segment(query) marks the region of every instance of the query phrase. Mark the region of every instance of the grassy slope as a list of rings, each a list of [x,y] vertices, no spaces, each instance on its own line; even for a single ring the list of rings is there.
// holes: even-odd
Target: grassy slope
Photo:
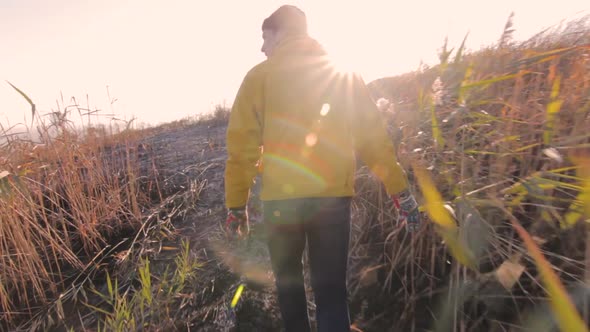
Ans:
[[[589,162],[579,156],[588,156],[590,137],[587,130],[590,126],[590,76],[588,58],[590,35],[587,18],[554,31],[547,31],[523,43],[509,43],[509,30],[498,45],[470,54],[452,54],[441,51],[441,65],[418,72],[371,82],[374,98],[387,98],[394,101],[386,111],[393,135],[400,143],[400,158],[405,167],[414,171],[427,169],[441,194],[443,203],[454,212],[458,227],[452,237],[440,231],[447,243],[455,240],[464,251],[473,253],[476,263],[472,270],[451,262],[446,272],[435,272],[445,268],[434,239],[419,249],[426,249],[421,265],[422,271],[403,275],[411,282],[403,288],[407,298],[415,297],[422,291],[434,292],[438,286],[461,286],[451,294],[466,292],[463,297],[447,303],[453,309],[463,309],[465,313],[456,315],[450,325],[475,330],[500,329],[498,321],[511,321],[519,326],[524,323],[523,313],[532,297],[546,298],[545,276],[538,273],[538,263],[523,253],[527,251],[510,222],[515,219],[525,227],[553,265],[561,281],[569,287],[579,286],[585,279],[586,240],[585,225],[588,215],[580,213],[582,204],[589,204],[582,170]],[[412,269],[415,259],[409,260],[397,252],[393,244],[393,254],[385,253],[385,264],[396,261],[395,270]],[[441,284],[432,276],[423,276],[426,270],[443,280]],[[584,297],[578,292],[577,303]]]
[[[522,44],[510,43],[507,34],[502,44],[471,54],[442,54],[440,66],[371,83],[375,98],[386,97],[394,103],[385,113],[393,138],[400,142],[399,155],[423,204],[425,187],[418,187],[415,170],[428,169],[444,202],[454,213],[459,232],[442,244],[440,228],[431,223],[418,236],[410,237],[395,221],[395,212],[381,187],[364,168],[359,171],[353,211],[350,282],[352,315],[356,325],[367,330],[432,328],[434,314],[444,330],[500,330],[528,323],[526,313],[548,298],[539,271],[510,222],[513,215],[533,237],[567,288],[586,280],[586,217],[582,212],[584,182],[574,157],[588,152],[590,120],[589,30],[583,21],[558,32],[542,34]],[[46,313],[61,325],[80,310],[79,324],[96,327],[97,317],[105,324],[131,327],[146,323],[163,327],[199,326],[201,321],[210,321],[209,328],[222,323],[223,306],[237,281],[217,257],[206,252],[223,216],[218,168],[206,168],[223,154],[223,135],[210,133],[211,123],[224,127],[223,111],[205,125],[178,123],[144,131],[122,130],[116,133],[88,127],[85,135],[77,135],[68,125],[65,116],[43,127],[57,135],[41,135],[42,145],[15,139],[2,146],[0,171],[7,170],[2,179],[2,220],[0,254],[0,303],[6,325],[28,315],[26,307],[41,315],[36,321],[51,326]],[[237,315],[259,327],[266,321],[271,329],[277,323],[271,290],[251,291]],[[459,263],[445,245],[454,239],[477,260],[472,270]],[[150,144],[142,145],[150,137],[162,137],[166,159],[149,153]],[[202,159],[179,147],[173,144],[180,141],[198,141]],[[190,242],[190,256],[179,254],[180,238],[201,238],[204,229],[208,238]],[[117,277],[119,292],[105,284],[105,270]],[[170,165],[187,154],[196,157],[187,159],[189,168]],[[146,279],[146,258],[162,262],[149,265],[152,278]],[[207,267],[194,270],[195,257]],[[263,305],[266,316],[253,314]],[[185,128],[202,128],[189,135]],[[91,294],[96,288],[103,298]],[[207,284],[208,278],[220,283]]]

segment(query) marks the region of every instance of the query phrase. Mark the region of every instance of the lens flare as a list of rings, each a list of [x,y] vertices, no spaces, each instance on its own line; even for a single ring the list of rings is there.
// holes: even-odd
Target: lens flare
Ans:
[[[329,113],[330,109],[330,104],[324,103],[322,106],[320,113],[321,116],[325,116]]]
[[[306,137],[305,139],[306,143],[307,146],[312,147],[317,144],[318,139],[317,135],[314,133],[309,133]]]

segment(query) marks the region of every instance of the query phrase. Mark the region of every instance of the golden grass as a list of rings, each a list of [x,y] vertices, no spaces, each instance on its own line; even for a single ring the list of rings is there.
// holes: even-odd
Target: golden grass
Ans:
[[[468,313],[466,291],[473,284],[487,287],[496,283],[493,271],[504,262],[509,262],[524,253],[530,253],[514,262],[525,269],[510,294],[523,294],[527,297],[544,297],[558,304],[554,313],[561,327],[568,321],[581,331],[579,313],[574,310],[566,292],[573,285],[584,282],[585,270],[586,226],[590,216],[584,208],[589,204],[587,174],[580,171],[580,164],[574,156],[590,152],[590,36],[589,17],[556,30],[540,34],[523,43],[512,43],[503,35],[499,44],[474,53],[465,53],[460,47],[453,62],[445,46],[441,52],[441,65],[389,79],[378,80],[372,84],[375,98],[388,98],[393,106],[385,111],[393,138],[398,142],[400,162],[409,170],[414,189],[433,223],[411,238],[392,222],[391,208],[378,184],[369,181],[361,174],[354,222],[359,224],[353,243],[353,257],[372,257],[353,260],[355,274],[350,278],[354,291],[363,294],[367,289],[359,281],[368,269],[378,268],[386,274],[377,282],[389,297],[403,298],[406,306],[402,308],[382,308],[396,325],[408,327],[420,321],[419,316],[434,313],[418,312],[420,299],[434,298],[443,290],[449,292],[442,308],[449,310],[437,317],[440,330],[481,330],[522,324],[516,317],[530,308],[514,299],[504,302],[503,306],[518,302],[519,310],[512,310],[512,321],[501,322],[495,317]],[[487,305],[493,301],[475,292],[469,301]],[[522,228],[513,224],[503,208],[518,220]],[[532,239],[541,244],[539,251],[534,250]],[[514,226],[523,239],[515,237]],[[382,246],[382,251],[374,248],[375,242]]]
[[[510,23],[497,45],[469,54],[461,46],[453,58],[444,46],[440,65],[375,83],[372,88],[396,106],[386,114],[393,138],[399,143],[399,159],[409,173],[412,186],[433,222],[413,236],[395,223],[395,212],[381,185],[363,168],[358,172],[353,212],[350,283],[353,303],[361,302],[356,326],[377,316],[401,326],[412,327],[436,315],[438,330],[500,330],[525,323],[519,316],[546,298],[559,306],[553,308],[559,325],[581,330],[586,313],[568,291],[572,285],[587,282],[589,257],[587,253],[587,223],[590,218],[588,155],[590,148],[590,31],[587,18],[558,30],[542,33],[523,43],[510,42]],[[47,123],[34,116],[38,139],[34,142],[4,132],[5,143],[0,146],[0,304],[3,319],[13,319],[19,310],[30,310],[61,296],[72,277],[89,268],[103,251],[109,237],[128,227],[136,232],[144,218],[141,208],[149,203],[138,164],[138,131],[127,128],[87,127],[77,131],[70,125],[65,109]],[[494,306],[484,294],[469,290],[472,284],[486,286],[496,282],[513,298]],[[130,303],[110,290],[110,301],[122,307],[106,314],[113,325],[137,308],[125,307]],[[504,321],[487,312],[470,311],[468,304],[475,302],[494,308],[513,304],[510,318]],[[227,113],[221,108],[201,120],[217,124],[227,122]],[[509,282],[497,279],[499,266],[508,261],[513,267]],[[439,300],[447,311],[430,312],[423,300]],[[146,132],[185,125],[191,119],[186,119]],[[145,269],[140,279],[144,286],[152,282]],[[141,296],[147,306],[151,295],[145,286]],[[157,182],[148,185],[158,190]]]
[[[14,310],[20,310],[44,304],[64,291],[67,280],[86,268],[108,243],[107,238],[123,229],[137,228],[141,219],[141,205],[147,198],[138,188],[138,144],[139,134],[127,125],[125,129],[112,126],[75,128],[68,119],[68,110],[55,112],[53,119],[47,123],[43,118],[33,117],[36,133],[29,127],[29,137],[16,137],[4,132],[5,143],[0,146],[0,171],[2,175],[0,179],[0,280],[0,305],[1,317],[8,320],[14,317]]]

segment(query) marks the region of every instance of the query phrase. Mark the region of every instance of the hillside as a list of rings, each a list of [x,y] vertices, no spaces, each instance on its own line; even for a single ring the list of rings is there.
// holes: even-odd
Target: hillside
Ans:
[[[351,318],[356,328],[365,331],[552,331],[582,331],[588,324],[589,237],[587,227],[590,216],[590,31],[587,19],[540,34],[522,43],[511,42],[509,24],[498,44],[470,54],[459,47],[452,51],[443,46],[440,65],[392,78],[385,78],[369,83],[374,99],[387,98],[387,103],[380,102],[383,115],[428,222],[418,234],[407,234],[381,184],[363,166],[358,170],[355,186],[349,275]],[[67,120],[71,108],[64,107],[49,124],[36,118],[39,137],[36,141],[6,135],[0,149],[0,278],[0,330],[83,330],[278,331],[280,322],[256,196],[257,186],[249,207],[254,228],[249,242],[228,242],[224,235],[223,177],[228,110],[221,108],[205,118],[178,121],[153,128],[135,128],[131,122],[119,128],[101,126],[74,129]]]

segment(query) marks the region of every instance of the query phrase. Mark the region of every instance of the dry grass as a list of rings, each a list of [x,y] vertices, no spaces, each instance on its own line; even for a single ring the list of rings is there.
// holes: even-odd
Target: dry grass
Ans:
[[[545,280],[549,266],[570,294],[571,301],[587,320],[586,282],[588,274],[587,233],[589,180],[584,178],[584,157],[590,148],[590,30],[587,17],[555,30],[548,30],[521,44],[511,41],[511,24],[507,24],[498,44],[474,53],[466,53],[461,47],[453,54],[443,47],[440,65],[372,84],[376,97],[386,97],[394,103],[386,112],[392,136],[399,144],[399,156],[422,203],[425,189],[416,176],[430,176],[458,227],[456,234],[440,233],[444,228],[429,222],[420,233],[411,236],[396,221],[395,211],[380,183],[363,168],[358,173],[353,211],[350,282],[352,306],[356,327],[368,330],[437,329],[441,331],[521,331],[526,326],[536,330],[557,325],[541,306],[556,297]],[[18,319],[48,303],[54,306],[65,296],[71,298],[86,287],[69,285],[89,276],[118,245],[121,234],[131,235],[130,250],[141,236],[157,236],[173,226],[160,224],[160,215],[177,216],[193,206],[204,187],[193,179],[186,192],[176,194],[162,189],[161,175],[149,155],[149,148],[138,143],[142,136],[181,127],[198,120],[215,127],[227,122],[228,109],[220,106],[213,113],[198,119],[187,119],[139,132],[130,127],[87,127],[75,130],[67,119],[68,108],[57,113],[48,123],[35,118],[36,142],[4,132],[4,142],[0,147],[0,307],[4,321]],[[125,308],[104,313],[110,323],[119,324],[119,314],[130,313],[144,320],[143,310],[126,306],[138,296],[126,297],[110,291],[106,300]],[[128,266],[120,271],[134,271],[146,251],[143,243],[138,250],[123,251],[134,258],[122,261]],[[450,240],[476,262],[471,268],[460,263],[449,251]],[[154,312],[168,320],[161,326],[175,326],[170,312],[179,302],[166,298],[166,313]],[[131,274],[120,279],[133,295],[149,287],[131,287],[136,278]],[[223,145],[217,135],[205,138],[210,151]],[[531,245],[538,246],[548,263],[539,264],[539,255],[529,255]],[[92,326],[96,321],[86,317],[82,326]],[[152,290],[164,285],[160,282],[152,283]],[[217,267],[215,274],[228,272]],[[153,325],[161,318],[150,318]]]
[[[168,256],[177,252],[178,231],[173,223],[183,222],[194,209],[202,191],[214,179],[206,177],[217,164],[201,162],[206,156],[219,154],[218,124],[226,109],[198,118],[189,118],[162,126],[137,129],[133,122],[112,121],[110,126],[76,126],[70,121],[75,105],[58,112],[48,121],[34,117],[35,134],[30,128],[27,135],[11,135],[4,131],[5,143],[0,146],[5,157],[0,164],[1,172],[0,191],[3,239],[0,265],[3,306],[0,329],[35,330],[72,326],[77,329],[101,326],[110,330],[135,324],[161,324],[161,328],[174,327],[179,314],[174,308],[185,307],[188,300],[183,292],[182,281],[196,273],[193,257],[171,257],[146,268],[145,263],[156,256]],[[186,143],[177,151],[168,145],[178,141]],[[119,285],[107,291],[106,280]],[[149,306],[143,303],[151,293],[153,300]],[[188,142],[183,135],[198,135]],[[151,283],[144,285],[149,275]]]
[[[126,232],[131,232],[139,227],[143,208],[150,200],[148,188],[158,189],[153,180],[145,146],[139,144],[140,135],[129,122],[123,128],[118,125],[76,128],[68,119],[71,109],[65,108],[54,113],[49,121],[34,116],[35,133],[30,126],[28,136],[12,136],[4,132],[5,141],[0,147],[0,170],[2,174],[0,181],[0,215],[2,219],[0,226],[0,303],[1,319],[8,321],[29,314],[34,308],[43,305],[63,292],[68,283],[82,271],[87,270],[109,244],[109,237]]]
[[[400,143],[399,152],[401,163],[408,169],[413,183],[417,183],[418,170],[427,170],[460,228],[456,238],[461,247],[476,259],[475,269],[469,269],[451,256],[437,233],[441,227],[430,225],[412,239],[393,220],[391,207],[380,185],[361,174],[355,214],[357,228],[353,249],[353,289],[363,296],[371,289],[380,301],[373,301],[373,308],[365,308],[361,320],[385,320],[398,327],[425,327],[420,323],[436,316],[439,330],[469,331],[513,329],[525,325],[525,315],[547,299],[546,284],[541,282],[536,259],[532,259],[509,221],[515,217],[540,247],[561,281],[569,289],[585,282],[586,224],[590,216],[580,212],[581,207],[590,202],[581,200],[584,180],[576,172],[581,166],[574,163],[574,156],[590,152],[590,34],[589,19],[585,18],[555,30],[546,31],[523,43],[510,42],[510,24],[498,45],[470,54],[462,54],[453,60],[443,47],[440,66],[374,83],[375,98],[383,97],[394,101],[386,112],[393,137]],[[511,262],[524,268],[507,290],[497,277],[506,271],[498,271],[503,262]],[[423,299],[440,300],[447,312],[424,311]],[[573,298],[582,313],[581,299]],[[416,185],[415,191],[424,195],[424,189]]]

